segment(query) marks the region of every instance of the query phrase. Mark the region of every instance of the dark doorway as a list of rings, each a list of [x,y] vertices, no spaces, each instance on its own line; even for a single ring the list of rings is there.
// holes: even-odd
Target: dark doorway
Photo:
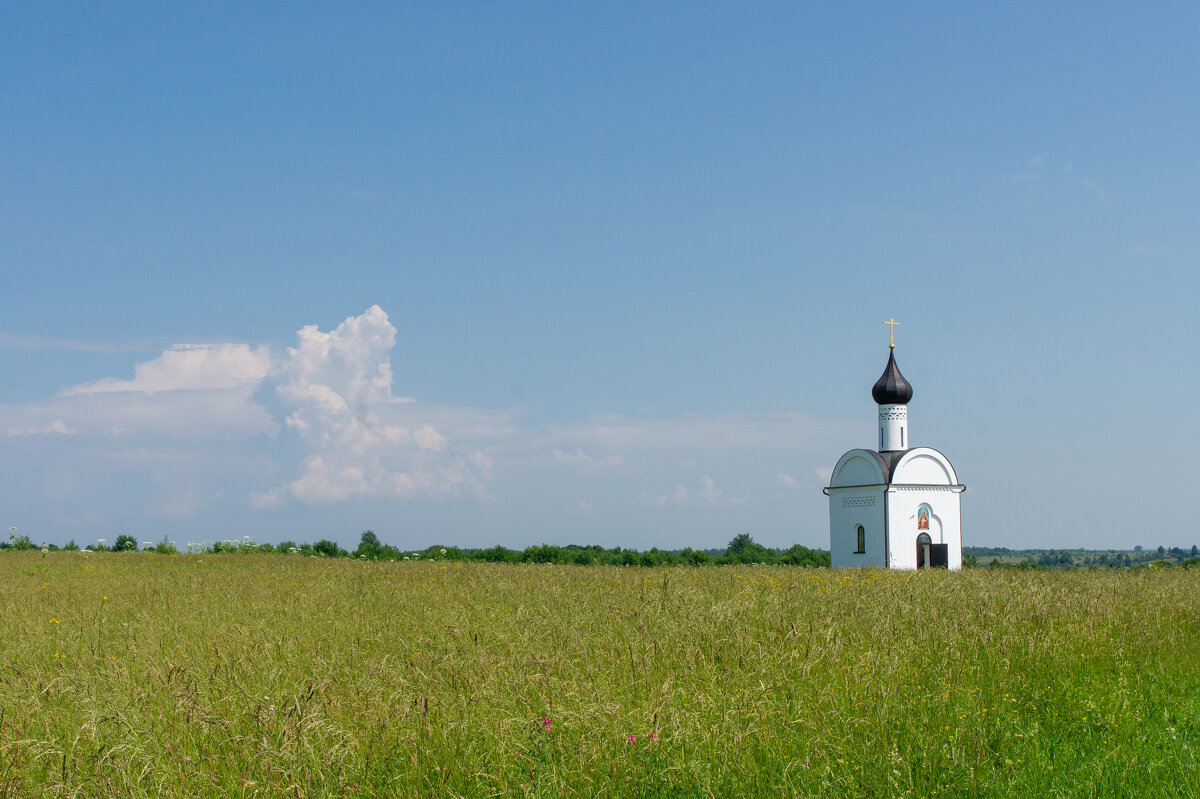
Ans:
[[[917,538],[917,569],[927,568],[932,565],[931,556],[932,541],[930,536],[926,533],[921,533]]]
[[[933,544],[930,550],[930,566],[933,568],[948,568],[948,544]]]

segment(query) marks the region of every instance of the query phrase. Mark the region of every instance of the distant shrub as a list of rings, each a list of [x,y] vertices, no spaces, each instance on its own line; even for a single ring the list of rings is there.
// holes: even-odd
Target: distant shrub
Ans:
[[[796,544],[784,552],[777,562],[790,565],[814,567],[829,567],[831,562],[830,552],[811,549],[802,545]]]
[[[153,547],[153,551],[159,554],[167,554],[169,555],[178,554],[178,550],[165,534],[161,540]]]
[[[331,557],[348,556],[349,553],[341,550],[335,542],[326,539],[322,539],[312,546],[312,549],[315,554],[325,557]]]
[[[767,562],[773,559],[767,549],[753,540],[749,533],[744,533],[736,536],[729,542],[724,558],[726,563],[737,563],[742,564]]]
[[[527,547],[524,551],[521,558],[522,562],[533,563],[551,563],[558,562],[561,556],[560,548],[554,545],[543,544]]]
[[[489,562],[512,563],[518,562],[521,557],[521,553],[498,545],[486,549],[476,550],[473,554],[473,559]]]
[[[127,534],[120,534],[114,542],[112,548],[112,552],[128,552],[137,550],[137,539]]]

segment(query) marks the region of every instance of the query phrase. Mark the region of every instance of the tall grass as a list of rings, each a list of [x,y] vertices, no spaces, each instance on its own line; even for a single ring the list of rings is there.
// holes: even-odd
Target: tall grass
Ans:
[[[0,556],[0,796],[716,796],[1200,796],[1200,572],[1179,570],[1036,572],[1001,570],[906,573],[783,568],[653,569],[440,563],[377,563],[292,557],[27,552]]]

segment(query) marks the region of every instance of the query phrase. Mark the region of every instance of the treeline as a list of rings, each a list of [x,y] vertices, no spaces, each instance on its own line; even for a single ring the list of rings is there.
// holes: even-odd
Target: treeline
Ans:
[[[82,548],[73,541],[62,547],[51,544],[37,545],[13,528],[7,541],[0,541],[0,550],[89,551],[228,554],[243,553],[276,554],[383,561],[417,561],[422,560],[581,565],[660,566],[665,565],[690,566],[750,564],[830,567],[830,552],[798,545],[785,549],[772,549],[759,544],[746,532],[734,537],[724,549],[637,550],[614,547],[539,544],[518,550],[500,546],[476,549],[437,545],[418,550],[401,549],[381,542],[372,530],[363,531],[358,546],[351,551],[328,539],[299,544],[289,540],[278,544],[256,543],[247,536],[239,540],[188,542],[182,547],[165,537],[156,543],[121,534],[110,546],[103,538]],[[1197,547],[1169,548],[1095,551],[1091,550],[1017,550],[1000,547],[964,547],[963,568],[1063,569],[1097,567],[1132,568],[1151,566],[1200,566]]]
[[[826,551],[812,549],[797,544],[785,550],[768,548],[756,543],[749,534],[741,534],[732,539],[725,549],[716,551],[687,548],[679,550],[665,550],[654,548],[644,551],[615,547],[539,544],[519,550],[500,546],[474,549],[451,546],[434,546],[418,551],[400,550],[393,546],[381,543],[373,532],[369,530],[363,532],[359,545],[354,551],[345,550],[328,541],[321,541],[312,546],[312,554],[372,560],[434,560],[575,565],[682,566],[751,564],[829,567],[831,555]],[[306,554],[305,545],[295,548],[301,554]]]
[[[1133,568],[1155,565],[1172,565],[1193,566],[1200,565],[1200,549],[1194,545],[1189,549],[1179,547],[1150,549],[1138,546],[1131,551],[1117,550],[1046,549],[1016,550],[1000,547],[964,547],[964,566],[985,565],[996,567],[1008,567],[1062,569],[1096,567]]]
[[[500,546],[478,549],[436,545],[420,550],[403,550],[382,542],[372,530],[362,532],[358,547],[353,550],[344,549],[335,541],[323,539],[311,544],[286,541],[277,544],[257,543],[246,537],[240,540],[189,542],[182,548],[166,538],[157,543],[146,541],[139,543],[133,536],[121,535],[110,545],[103,538],[83,548],[92,551],[121,552],[143,551],[170,554],[181,552],[218,554],[247,553],[278,554],[380,561],[412,561],[423,560],[580,565],[684,566],[751,564],[829,567],[830,552],[811,549],[798,544],[783,551],[758,545],[748,533],[736,536],[724,550],[662,550],[655,547],[645,551],[615,547],[540,544],[520,550]],[[56,551],[82,549],[73,541],[61,548],[54,545],[36,545],[14,530],[9,541],[0,543],[0,549]]]

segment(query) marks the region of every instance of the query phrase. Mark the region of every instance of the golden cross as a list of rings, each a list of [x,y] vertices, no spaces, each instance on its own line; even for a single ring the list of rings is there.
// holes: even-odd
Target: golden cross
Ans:
[[[894,318],[889,318],[889,320],[883,322],[883,324],[890,325],[889,334],[889,349],[894,349],[894,327],[900,323],[894,321]]]

